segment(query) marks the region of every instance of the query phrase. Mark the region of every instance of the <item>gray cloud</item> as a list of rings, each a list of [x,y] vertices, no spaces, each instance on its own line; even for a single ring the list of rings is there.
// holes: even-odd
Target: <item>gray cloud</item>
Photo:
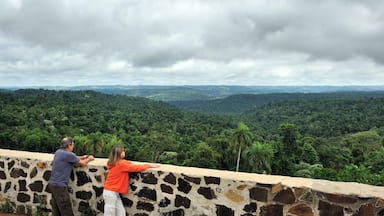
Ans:
[[[170,0],[151,1],[147,0],[115,0],[111,1],[95,0],[91,2],[83,0],[38,0],[34,1],[18,0],[4,0],[0,5],[0,86],[19,85],[72,85],[95,84],[208,84],[287,85],[383,85],[384,49],[380,45],[384,39],[384,2],[379,0],[356,1],[346,0],[335,1],[295,0],[291,1],[279,0],[274,2],[246,0],[242,1],[218,0],[207,1],[199,0],[176,1]]]

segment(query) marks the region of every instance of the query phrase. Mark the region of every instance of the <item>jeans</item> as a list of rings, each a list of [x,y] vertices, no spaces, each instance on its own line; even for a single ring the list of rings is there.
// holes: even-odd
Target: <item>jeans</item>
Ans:
[[[50,184],[48,184],[48,186],[52,194],[51,204],[52,208],[52,216],[71,216],[75,215],[73,213],[71,200],[68,191],[68,187],[55,186]]]
[[[104,204],[105,202],[104,209],[104,216],[126,216],[125,208],[124,207],[121,199],[119,193],[107,190],[104,189],[103,192]]]

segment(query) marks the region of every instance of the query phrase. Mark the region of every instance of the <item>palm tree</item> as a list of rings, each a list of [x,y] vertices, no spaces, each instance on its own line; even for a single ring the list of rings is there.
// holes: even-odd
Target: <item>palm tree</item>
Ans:
[[[236,168],[236,172],[238,172],[242,148],[245,148],[251,144],[252,140],[252,134],[246,124],[242,122],[239,122],[238,125],[237,129],[232,133],[232,143],[239,149],[238,152],[237,163]]]
[[[274,150],[271,144],[263,144],[259,142],[255,142],[248,148],[244,151],[244,153],[248,159],[248,163],[250,167],[249,171],[251,172],[262,173],[271,173],[271,165],[274,155]]]

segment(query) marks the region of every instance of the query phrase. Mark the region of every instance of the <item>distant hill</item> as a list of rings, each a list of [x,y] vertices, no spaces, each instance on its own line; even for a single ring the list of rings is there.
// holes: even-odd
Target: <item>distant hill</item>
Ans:
[[[359,91],[353,92],[339,91],[341,92],[317,93],[281,93],[259,94],[242,94],[232,95],[224,98],[218,99],[209,100],[169,101],[169,103],[177,107],[193,111],[212,114],[218,114],[233,115],[240,114],[248,110],[250,110],[256,107],[268,104],[286,101],[298,100],[331,99],[356,99],[368,97],[379,98],[384,98],[384,91]]]
[[[91,90],[103,93],[112,94],[118,94],[130,96],[145,97],[153,100],[168,101],[191,101],[221,99],[232,95],[243,94],[260,94],[283,93],[318,93],[341,92],[351,92],[360,91],[364,92],[369,91],[384,91],[384,86],[239,86],[217,85],[186,85],[180,86],[176,85],[172,86],[131,85],[90,85],[88,86],[73,86],[69,87],[55,86],[48,86],[29,87],[27,88],[56,90]],[[8,89],[13,90],[22,89],[19,87],[12,88]]]

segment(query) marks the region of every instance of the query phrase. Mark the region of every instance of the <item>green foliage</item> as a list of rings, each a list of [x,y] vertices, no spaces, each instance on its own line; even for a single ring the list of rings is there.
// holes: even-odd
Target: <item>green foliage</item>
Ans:
[[[214,152],[210,146],[206,143],[205,142],[201,142],[197,144],[196,148],[192,150],[188,153],[189,159],[186,160],[186,164],[189,166],[192,166],[206,168],[210,168],[217,169],[218,167],[218,162],[217,158],[219,157],[218,153]]]
[[[252,109],[240,115],[224,116],[201,114],[182,110],[165,103],[144,98],[102,94],[91,91],[57,91],[24,89],[24,90],[0,92],[0,144],[2,148],[53,153],[58,147],[63,136],[73,136],[75,141],[75,151],[78,155],[93,154],[98,157],[107,157],[112,146],[119,144],[125,146],[127,159],[220,169],[286,175],[317,178],[340,181],[354,181],[384,186],[384,138],[384,101],[382,93],[304,94],[249,95],[238,95],[221,100],[207,101],[219,111],[225,109],[233,114],[239,110]]]
[[[245,150],[243,156],[244,158],[247,162],[247,166],[246,171],[249,172],[254,172],[259,173],[270,174],[272,170],[271,165],[274,158],[274,150],[272,145],[270,144],[263,144],[259,142],[256,142],[246,149]]]
[[[238,149],[238,154],[236,167],[236,171],[239,171],[239,167],[241,155],[242,148],[243,149],[247,147],[251,144],[252,140],[252,134],[250,131],[248,126],[242,122],[239,122],[237,127],[238,128],[234,130],[231,137],[232,144],[234,145],[234,149]]]
[[[5,202],[1,204],[0,207],[0,212],[3,213],[14,213],[15,209],[14,210],[14,206],[7,197],[6,199],[5,197],[4,201]]]
[[[46,206],[40,203],[33,212],[32,216],[48,216],[49,214],[49,209],[46,208]]]

